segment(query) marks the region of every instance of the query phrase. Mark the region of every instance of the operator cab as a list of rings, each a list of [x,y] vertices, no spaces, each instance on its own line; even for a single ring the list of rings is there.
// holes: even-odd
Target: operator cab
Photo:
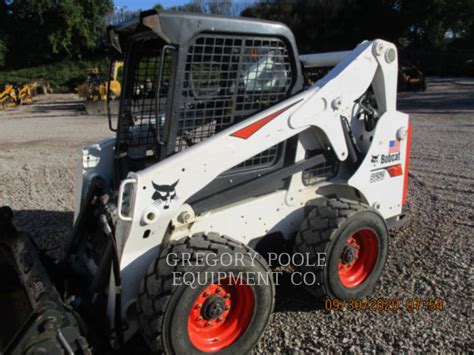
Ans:
[[[303,90],[303,76],[294,37],[289,29],[283,24],[260,20],[173,12],[157,12],[153,10],[145,12],[138,18],[112,28],[109,32],[111,43],[118,52],[125,53],[123,88],[120,105],[115,152],[115,179],[118,184],[131,171],[142,170],[171,155],[180,152],[265,109]],[[228,201],[244,197],[241,191],[238,196],[226,191],[249,182],[294,162],[297,138],[293,137],[260,153],[222,174],[208,186],[191,199],[196,210],[205,210],[211,208],[224,198]],[[277,179],[274,184],[260,186],[258,191],[248,191],[255,196],[286,187],[287,181]],[[317,171],[322,176],[332,176],[335,172],[335,164],[327,164]],[[213,203],[209,197],[218,194]],[[327,150],[322,149],[314,154]]]

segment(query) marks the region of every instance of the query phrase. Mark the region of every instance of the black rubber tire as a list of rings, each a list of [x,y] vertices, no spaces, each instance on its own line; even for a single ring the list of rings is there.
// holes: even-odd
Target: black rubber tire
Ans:
[[[255,346],[260,339],[265,329],[274,306],[275,287],[270,273],[271,271],[264,259],[252,249],[227,237],[214,233],[205,234],[201,233],[170,243],[151,266],[141,284],[137,305],[139,322],[145,339],[154,352],[169,354],[204,354],[191,343],[188,335],[187,322],[188,316],[195,299],[208,285],[199,286],[193,290],[190,286],[173,284],[173,272],[192,272],[198,274],[215,271],[234,272],[261,272],[269,275],[270,284],[251,285],[254,298],[254,310],[247,327],[240,337],[229,346],[221,350],[220,354],[242,354],[249,353]],[[170,266],[165,257],[172,252],[180,255],[184,253],[191,253],[191,261],[195,260],[196,252],[203,253],[215,253],[218,257],[224,253],[245,253],[243,266],[225,266],[217,264],[216,266],[182,266],[178,256],[176,266]],[[254,265],[250,262],[254,258]]]
[[[384,220],[377,211],[362,203],[348,199],[338,198],[333,198],[324,201],[314,208],[303,222],[301,229],[295,240],[294,251],[298,253],[308,253],[316,265],[318,260],[316,256],[320,253],[325,253],[325,263],[321,266],[309,266],[305,264],[297,268],[302,272],[313,272],[316,277],[316,284],[306,287],[312,294],[319,298],[332,298],[341,299],[362,298],[371,293],[381,275],[388,256],[389,233]],[[347,238],[362,229],[370,229],[376,236],[378,244],[378,254],[372,271],[360,285],[350,288],[345,287],[340,280],[338,270],[338,264],[341,253]]]

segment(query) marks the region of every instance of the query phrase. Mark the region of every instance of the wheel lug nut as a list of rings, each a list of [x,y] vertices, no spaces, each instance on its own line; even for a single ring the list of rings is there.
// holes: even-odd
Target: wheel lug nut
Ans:
[[[198,321],[202,321],[203,319],[202,315],[201,317],[200,315],[197,319]]]
[[[227,311],[231,309],[231,307],[230,306],[226,306],[225,309],[226,311],[227,309]]]
[[[205,292],[203,296],[205,297],[209,297],[210,295],[210,293],[209,292]]]
[[[196,307],[197,308],[199,309],[202,308],[202,304],[197,304]]]
[[[222,287],[221,289],[220,287],[216,289],[217,294],[218,293],[222,291]]]
[[[211,322],[208,322],[204,325],[207,327],[211,326]]]
[[[228,298],[226,299],[230,298],[230,294],[228,292],[224,297],[224,298]]]
[[[221,316],[220,318],[219,316],[217,319],[217,322],[221,322],[222,320]]]

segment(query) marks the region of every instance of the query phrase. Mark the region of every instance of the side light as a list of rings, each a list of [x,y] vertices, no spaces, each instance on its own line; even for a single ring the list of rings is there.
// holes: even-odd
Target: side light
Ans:
[[[388,173],[389,173],[390,177],[394,177],[403,175],[403,170],[401,164],[396,164],[398,165],[395,165],[385,168]]]

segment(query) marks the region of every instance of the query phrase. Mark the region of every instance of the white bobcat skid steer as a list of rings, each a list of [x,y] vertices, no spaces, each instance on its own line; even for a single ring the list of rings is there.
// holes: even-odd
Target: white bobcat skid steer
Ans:
[[[257,251],[282,250],[289,244],[294,252],[312,257],[325,254],[325,265],[301,264],[300,271],[313,274],[317,282],[307,288],[317,297],[354,298],[369,295],[382,272],[388,251],[388,229],[404,222],[403,208],[406,202],[410,132],[408,116],[396,110],[397,52],[393,44],[380,40],[363,42],[350,52],[298,55],[294,37],[285,25],[266,21],[190,14],[147,11],[136,19],[109,29],[112,46],[125,57],[124,74],[116,136],[84,148],[79,167],[74,234],[64,263],[78,285],[67,290],[77,312],[90,324],[105,330],[113,348],[121,347],[139,330],[153,351],[170,354],[195,353],[248,353],[260,339],[274,305],[275,289],[267,262]],[[303,69],[334,67],[312,86],[304,80]],[[185,273],[196,276],[222,275],[193,285],[182,282]],[[252,282],[250,275],[263,275],[266,282]],[[224,255],[235,259],[233,263],[223,263]]]

